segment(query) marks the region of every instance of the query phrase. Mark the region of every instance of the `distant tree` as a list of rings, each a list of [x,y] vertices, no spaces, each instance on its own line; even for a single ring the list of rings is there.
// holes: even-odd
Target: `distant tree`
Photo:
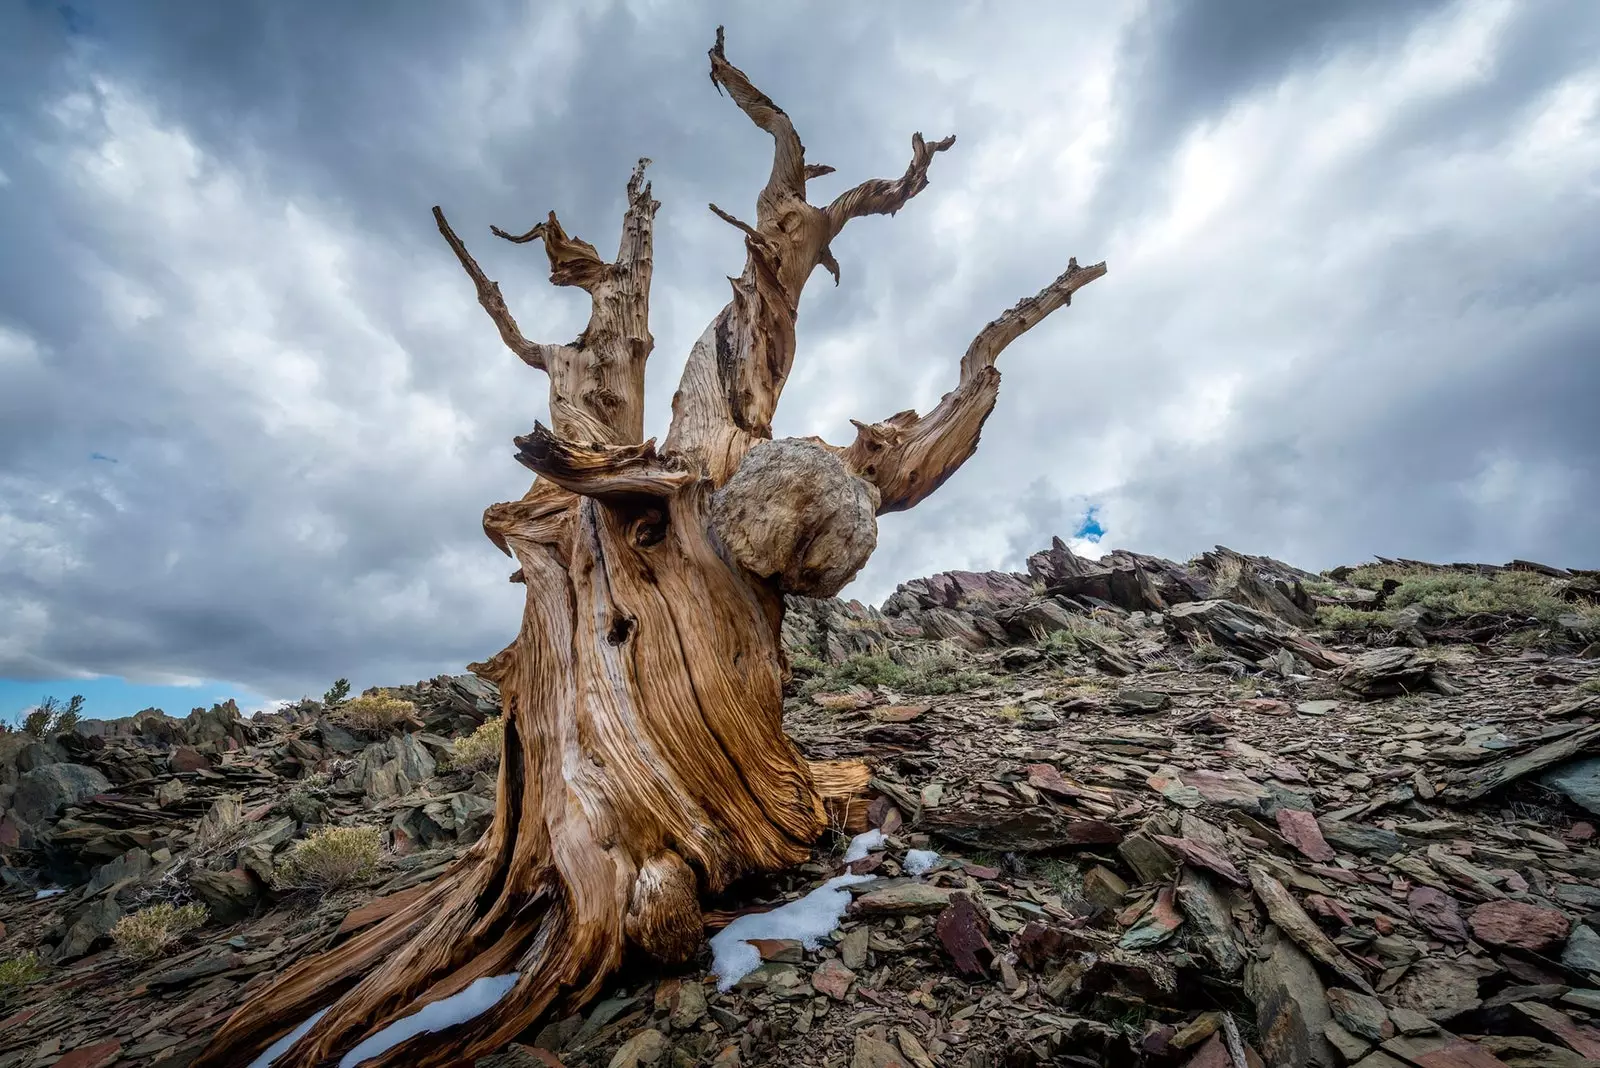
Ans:
[[[22,729],[35,737],[41,738],[71,730],[77,725],[84,700],[83,695],[74,695],[64,707],[54,696],[45,696],[38,706],[25,717]]]
[[[348,680],[340,677],[324,695],[323,702],[326,706],[336,706],[345,701],[350,692],[350,684]]]

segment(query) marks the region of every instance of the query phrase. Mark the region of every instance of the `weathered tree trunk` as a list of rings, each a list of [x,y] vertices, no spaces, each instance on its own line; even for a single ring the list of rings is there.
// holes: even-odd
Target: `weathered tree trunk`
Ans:
[[[807,763],[781,729],[784,660],[780,639],[784,593],[831,596],[854,576],[875,547],[876,515],[917,504],[970,456],[999,389],[994,360],[1004,347],[1105,270],[1076,266],[984,328],[961,361],[959,383],[925,419],[910,411],[859,428],[852,446],[771,438],[772,417],[793,360],[798,297],[817,264],[839,275],[829,244],[852,217],[893,213],[925,187],[931,158],[954,142],[913,139],[913,159],[901,179],[867,181],[820,209],[805,201],[806,182],[832,169],[809,164],[788,116],[724,58],[721,29],[711,53],[712,78],[776,144],[773,170],[750,226],[712,208],[744,233],[748,261],[728,303],[691,350],[663,451],[641,439],[654,202],[640,162],[630,182],[620,250],[613,262],[565,232],[554,215],[511,241],[543,240],[556,284],[585,288],[594,306],[587,329],[567,345],[528,342],[501,297],[436,207],[434,216],[510,349],[550,377],[551,426],[516,439],[519,460],[539,476],[523,499],[489,507],[485,533],[521,565],[512,577],[528,589],[522,629],[508,648],[472,670],[500,685],[507,719],[496,816],[488,833],[423,894],[374,928],[292,968],[229,1019],[196,1065],[242,1065],[320,1009],[327,1012],[274,1062],[281,1066],[330,1066],[383,1027],[482,978],[516,974],[513,990],[471,1021],[403,1041],[366,1065],[459,1065],[501,1046],[545,1016],[570,1012],[592,997],[631,944],[668,963],[688,960],[704,939],[699,900],[747,872],[780,869],[803,860],[838,810],[866,787],[863,765]]]

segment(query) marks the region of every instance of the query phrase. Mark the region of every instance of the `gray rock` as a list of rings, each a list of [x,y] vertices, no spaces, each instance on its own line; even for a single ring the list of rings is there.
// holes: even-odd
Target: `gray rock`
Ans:
[[[87,896],[91,896],[124,880],[141,878],[151,870],[154,865],[150,854],[142,848],[136,847],[127,851],[115,860],[96,869],[93,873],[85,891]]]
[[[107,896],[99,899],[81,911],[73,918],[65,937],[56,950],[55,959],[58,963],[72,960],[89,952],[95,945],[108,936],[111,930],[122,916],[122,910],[113,897]]]
[[[261,899],[264,888],[259,879],[246,870],[236,868],[225,871],[202,870],[190,876],[189,885],[195,896],[204,904],[215,921],[225,924],[237,922],[250,916]]]
[[[1238,947],[1238,933],[1233,922],[1228,904],[1207,877],[1192,868],[1185,868],[1176,889],[1177,903],[1190,925],[1196,939],[1222,975],[1229,976],[1236,974],[1243,966],[1244,958]]]
[[[1600,974],[1600,935],[1586,924],[1579,924],[1573,930],[1561,955],[1561,960],[1564,965],[1575,970],[1592,974]]]
[[[1386,829],[1348,822],[1318,820],[1318,826],[1327,842],[1340,849],[1382,857],[1388,857],[1405,849],[1405,843],[1399,835]]]
[[[1333,1068],[1340,1063],[1325,1035],[1325,1025],[1333,1019],[1323,987],[1311,960],[1272,924],[1263,931],[1259,955],[1247,960],[1245,968],[1245,992],[1256,1006],[1256,1018],[1266,1062],[1272,1064]]]
[[[110,781],[96,769],[78,764],[56,763],[25,772],[19,778],[10,811],[15,818],[26,823],[37,825],[54,818],[64,806],[111,789]]]
[[[1593,813],[1600,814],[1600,756],[1573,761],[1553,768],[1543,774],[1539,781],[1544,785],[1565,795],[1575,803]]]

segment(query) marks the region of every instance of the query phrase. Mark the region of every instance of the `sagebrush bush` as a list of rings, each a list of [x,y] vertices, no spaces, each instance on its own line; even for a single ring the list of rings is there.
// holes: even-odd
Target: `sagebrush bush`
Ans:
[[[1120,644],[1126,636],[1123,632],[1091,618],[1072,617],[1067,628],[1050,632],[1037,639],[1037,646],[1046,652],[1063,652],[1073,654],[1082,654],[1095,651],[1101,646],[1112,646]]]
[[[500,763],[504,736],[504,723],[501,717],[489,718],[469,735],[456,739],[452,745],[450,763],[453,768],[472,771],[497,769]]]
[[[19,995],[23,989],[43,977],[45,970],[36,953],[30,952],[18,956],[0,960],[0,1004],[6,1004],[15,996]]]
[[[376,694],[364,695],[351,699],[337,709],[336,718],[348,726],[361,730],[377,732],[391,730],[401,723],[410,719],[416,710],[413,703],[380,691]]]
[[[292,889],[333,890],[364,880],[375,872],[382,852],[381,833],[374,827],[327,827],[296,843],[289,851],[275,872],[275,881],[281,888]]]
[[[1371,630],[1393,626],[1393,616],[1387,611],[1367,611],[1343,605],[1325,605],[1317,608],[1315,618],[1319,625],[1333,631],[1358,634]]]
[[[936,695],[954,693],[979,687],[992,681],[989,675],[969,669],[956,657],[945,649],[916,656],[909,664],[901,664],[883,655],[857,654],[836,665],[825,675],[811,679],[802,690],[808,694],[858,685],[871,687],[882,686],[905,693],[919,695]]]
[[[122,955],[135,961],[148,961],[163,955],[187,933],[204,925],[209,917],[205,907],[197,902],[178,906],[165,902],[143,908],[120,919],[110,932],[113,943]]]

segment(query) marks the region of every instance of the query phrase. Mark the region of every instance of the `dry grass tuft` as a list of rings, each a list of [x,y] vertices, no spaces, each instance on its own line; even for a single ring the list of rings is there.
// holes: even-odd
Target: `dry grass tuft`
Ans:
[[[500,765],[504,735],[504,720],[500,717],[489,718],[469,735],[456,739],[452,745],[450,764],[454,768],[470,771],[497,769]]]
[[[279,888],[329,891],[351,885],[367,878],[375,872],[382,853],[381,832],[374,827],[327,827],[293,845],[274,875]]]
[[[381,691],[376,694],[364,695],[351,699],[338,709],[335,717],[347,726],[360,730],[375,732],[389,731],[412,718],[416,708],[411,702],[391,696],[386,692]]]
[[[195,903],[178,906],[165,902],[141,909],[120,919],[110,932],[114,945],[123,956],[136,961],[148,961],[164,955],[187,933],[204,925],[209,917],[205,906]]]

